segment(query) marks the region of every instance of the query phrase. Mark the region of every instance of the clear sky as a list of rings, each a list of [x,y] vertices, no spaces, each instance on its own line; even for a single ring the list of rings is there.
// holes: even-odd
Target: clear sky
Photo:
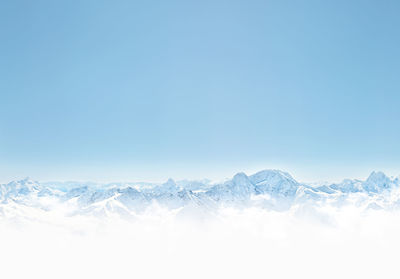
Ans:
[[[266,168],[278,168],[288,171],[300,180],[340,179],[346,177],[366,177],[371,170],[382,170],[391,175],[400,174],[400,1],[217,1],[49,1],[5,1],[0,2],[0,182],[29,175],[34,179],[161,180],[168,178],[222,178],[240,171],[250,172]]]

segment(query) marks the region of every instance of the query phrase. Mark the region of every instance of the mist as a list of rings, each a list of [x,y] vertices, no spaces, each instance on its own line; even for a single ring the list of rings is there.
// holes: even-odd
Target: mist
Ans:
[[[188,278],[397,278],[397,252],[400,247],[400,216],[397,211],[377,210],[366,210],[353,206],[337,208],[327,206],[317,209],[305,206],[282,212],[253,208],[240,209],[227,207],[221,208],[212,216],[201,218],[187,214],[183,215],[177,210],[154,208],[127,221],[117,216],[102,218],[90,216],[56,216],[54,211],[40,214],[33,212],[23,218],[3,218],[0,223],[1,246],[0,261],[4,278]]]

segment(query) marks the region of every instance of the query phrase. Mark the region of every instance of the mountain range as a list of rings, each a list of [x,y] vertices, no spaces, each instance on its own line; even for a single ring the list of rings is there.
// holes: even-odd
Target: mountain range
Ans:
[[[175,181],[171,179],[162,184],[146,183],[110,183],[106,184],[69,182],[49,182],[41,183],[28,178],[0,185],[0,216],[7,218],[22,210],[35,209],[47,212],[67,208],[66,215],[78,215],[109,216],[114,214],[127,217],[133,216],[156,206],[169,209],[182,211],[195,209],[207,212],[212,212],[221,207],[231,207],[244,208],[256,206],[264,209],[281,211],[304,205],[319,207],[326,205],[337,207],[351,205],[361,207],[367,210],[376,210],[383,209],[390,210],[397,209],[400,204],[400,183],[399,178],[391,178],[380,172],[372,172],[365,181],[354,179],[345,179],[341,183],[314,185],[298,182],[289,173],[278,170],[264,170],[248,176],[242,172],[237,174],[227,181],[220,183],[213,183],[209,180],[193,181]]]

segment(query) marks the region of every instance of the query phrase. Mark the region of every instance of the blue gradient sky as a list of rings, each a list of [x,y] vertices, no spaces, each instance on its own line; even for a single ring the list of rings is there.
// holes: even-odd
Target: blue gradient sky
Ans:
[[[289,171],[299,180],[339,179],[346,177],[364,177],[374,169],[383,170],[392,175],[400,173],[400,83],[400,30],[400,1],[1,1],[0,9],[0,181],[29,175],[37,179],[162,180],[168,178],[225,177],[242,170],[249,172],[266,168],[278,168]]]

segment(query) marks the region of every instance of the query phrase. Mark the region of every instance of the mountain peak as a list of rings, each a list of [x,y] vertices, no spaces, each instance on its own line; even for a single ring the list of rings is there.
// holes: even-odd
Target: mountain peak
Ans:
[[[175,181],[171,178],[169,178],[166,182],[161,185],[155,187],[152,189],[159,193],[175,193],[180,190]]]
[[[382,172],[378,171],[373,171],[369,176],[366,181],[365,181],[363,186],[365,190],[374,192],[381,191],[379,190],[390,188],[392,183],[391,179]]]
[[[176,182],[171,178],[170,178],[162,185],[171,186],[176,186]]]
[[[232,181],[239,183],[244,182],[249,180],[248,176],[244,173],[242,172],[238,172],[240,173],[235,174],[233,178],[232,177]]]
[[[380,181],[385,180],[390,178],[386,176],[383,172],[379,171],[373,171],[369,176],[367,179],[367,181]]]
[[[297,184],[297,181],[288,173],[280,170],[272,169],[266,169],[261,171],[260,171],[250,176],[251,179],[253,183],[258,183],[262,181],[268,180],[273,178],[277,178],[282,179],[289,180]]]
[[[7,184],[7,185],[11,186],[26,185],[30,185],[37,184],[39,183],[33,180],[29,177],[25,177],[24,179],[12,181]]]
[[[299,184],[289,173],[278,170],[264,170],[254,174],[250,176],[250,180],[256,187],[256,191],[259,193],[264,194],[266,193],[284,195],[289,196],[293,196],[296,192]]]

